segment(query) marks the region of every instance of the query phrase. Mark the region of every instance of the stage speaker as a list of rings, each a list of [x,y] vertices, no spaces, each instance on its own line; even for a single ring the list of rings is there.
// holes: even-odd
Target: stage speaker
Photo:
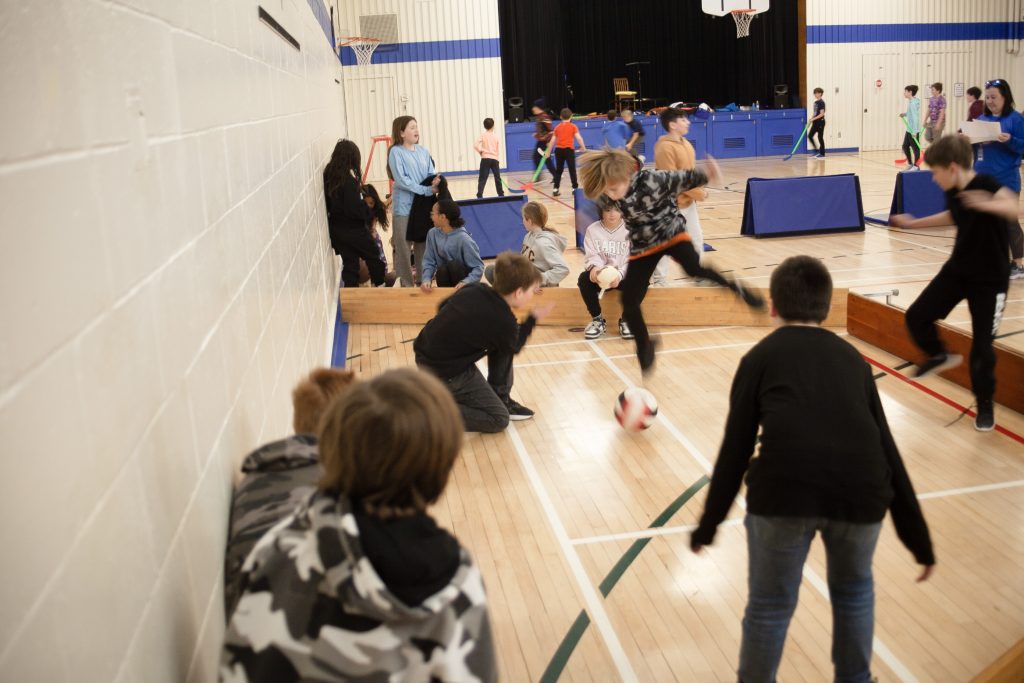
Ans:
[[[508,114],[507,119],[509,123],[519,123],[525,120],[523,103],[524,104],[523,98],[519,97],[512,97],[508,99]]]
[[[789,90],[787,84],[776,84],[774,87],[774,107],[777,109],[784,109],[788,107],[789,103]]]

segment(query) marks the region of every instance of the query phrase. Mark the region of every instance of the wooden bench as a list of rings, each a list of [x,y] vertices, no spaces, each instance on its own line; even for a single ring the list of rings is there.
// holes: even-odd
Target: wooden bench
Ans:
[[[850,334],[891,354],[906,360],[918,363],[925,359],[912,340],[906,327],[904,311],[874,299],[850,293],[847,309],[848,314],[847,327]],[[996,357],[996,366],[998,379],[994,398],[998,403],[1024,414],[1024,355],[998,344],[994,346]],[[971,385],[968,362],[972,338],[970,333],[939,323],[939,336],[950,352],[962,355],[965,360],[962,365],[941,373],[943,377],[969,389]]]
[[[664,326],[769,326],[773,323],[768,313],[755,313],[730,291],[719,287],[671,287],[649,289],[643,305],[645,319],[649,325]],[[434,316],[440,302],[453,293],[453,289],[436,289],[427,295],[416,288],[341,288],[340,298],[342,321],[350,323],[373,324],[424,324]],[[544,288],[542,294],[534,298],[534,305],[555,301],[555,309],[541,324],[559,326],[583,326],[591,320],[576,287]],[[846,323],[847,289],[837,289],[833,291],[832,309],[825,325],[843,327]],[[601,300],[604,316],[610,321],[617,321],[621,315],[620,292],[611,289]]]

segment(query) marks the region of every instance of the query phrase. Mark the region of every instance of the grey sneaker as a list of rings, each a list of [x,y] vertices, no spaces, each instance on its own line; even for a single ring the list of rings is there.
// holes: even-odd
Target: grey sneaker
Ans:
[[[1024,268],[1023,268],[1015,263],[1011,263],[1009,279],[1013,280],[1018,279],[1024,278]]]
[[[917,367],[913,374],[915,379],[922,379],[947,369],[954,368],[962,364],[963,360],[962,356],[958,354],[950,354],[942,353],[928,359],[923,363]]]
[[[596,339],[605,334],[606,330],[606,320],[602,317],[596,317],[587,325],[584,331],[585,339],[591,340]]]
[[[634,336],[625,320],[620,319],[618,323],[619,335],[622,339],[633,339]]]

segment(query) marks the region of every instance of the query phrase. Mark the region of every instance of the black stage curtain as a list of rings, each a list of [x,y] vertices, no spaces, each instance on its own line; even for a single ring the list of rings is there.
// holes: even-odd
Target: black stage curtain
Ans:
[[[749,38],[737,39],[735,25],[731,17],[716,18],[704,13],[696,0],[499,0],[504,97],[522,96],[528,104],[543,96],[554,111],[568,104],[576,113],[603,112],[614,104],[612,78],[627,77],[632,90],[637,90],[637,68],[625,66],[627,62],[650,61],[642,70],[643,96],[662,98],[661,105],[676,101],[705,102],[713,106],[734,102],[745,106],[759,99],[762,108],[772,107],[775,84],[788,84],[791,93],[798,94],[798,29],[796,1],[778,0],[753,20]]]

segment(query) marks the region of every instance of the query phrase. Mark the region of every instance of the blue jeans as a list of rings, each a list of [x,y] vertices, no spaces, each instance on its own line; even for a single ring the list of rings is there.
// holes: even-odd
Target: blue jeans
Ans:
[[[826,548],[828,581],[833,617],[832,657],[836,683],[869,683],[874,621],[874,600],[872,561],[882,523],[858,524],[819,518],[801,518],[771,517],[748,514],[745,519],[749,556],[748,601],[743,622],[739,669],[741,683],[774,683],[789,624],[797,603],[803,567],[813,538],[819,530]]]

